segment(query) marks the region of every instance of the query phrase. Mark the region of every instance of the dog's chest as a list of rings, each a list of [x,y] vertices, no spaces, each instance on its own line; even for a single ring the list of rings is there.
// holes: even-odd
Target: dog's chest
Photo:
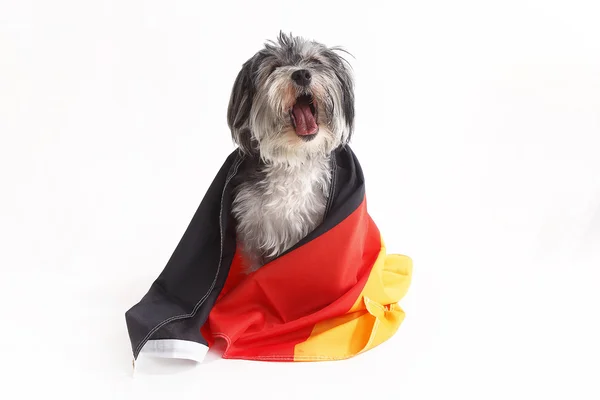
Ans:
[[[267,258],[276,256],[295,244],[321,223],[325,211],[330,184],[330,170],[327,160],[321,161],[299,167],[266,166],[240,185],[234,200],[233,211],[238,223],[238,236],[244,246],[251,252],[261,251],[263,257]]]

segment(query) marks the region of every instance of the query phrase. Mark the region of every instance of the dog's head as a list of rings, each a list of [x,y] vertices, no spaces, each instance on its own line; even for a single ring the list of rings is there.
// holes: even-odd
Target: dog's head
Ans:
[[[277,42],[268,42],[265,47],[244,63],[235,81],[229,104],[227,118],[235,143],[246,153],[258,153],[263,160],[270,162],[296,163],[315,155],[326,154],[347,143],[352,135],[354,122],[354,104],[353,81],[348,63],[340,54],[342,50],[336,47],[330,48],[316,42],[280,33]]]

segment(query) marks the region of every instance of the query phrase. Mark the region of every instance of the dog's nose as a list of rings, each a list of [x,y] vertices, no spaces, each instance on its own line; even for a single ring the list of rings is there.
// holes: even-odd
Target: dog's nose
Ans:
[[[310,84],[311,78],[311,72],[305,69],[301,69],[303,70],[298,70],[292,73],[291,77],[294,82],[301,86],[307,86]]]

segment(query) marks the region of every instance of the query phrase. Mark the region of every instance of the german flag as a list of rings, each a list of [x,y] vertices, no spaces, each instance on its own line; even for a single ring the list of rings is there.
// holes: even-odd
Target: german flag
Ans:
[[[336,150],[332,158],[332,172],[333,182],[323,223],[295,246],[254,273],[248,275],[241,271],[241,260],[235,238],[235,225],[230,213],[233,187],[237,176],[256,162],[237,150],[230,154],[212,183],[168,263],[142,299],[125,313],[134,359],[142,355],[191,359],[201,361],[208,348],[220,340],[225,345],[223,358],[271,361],[319,361],[344,359],[358,355],[386,341],[397,331],[406,316],[398,303],[408,291],[412,274],[412,260],[407,256],[388,253],[380,232],[367,210],[363,172],[355,155],[347,146]]]

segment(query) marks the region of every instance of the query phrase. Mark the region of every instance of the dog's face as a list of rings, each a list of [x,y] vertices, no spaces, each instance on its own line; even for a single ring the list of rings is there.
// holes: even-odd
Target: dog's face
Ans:
[[[323,155],[348,142],[353,131],[354,115],[354,103],[353,82],[348,63],[339,53],[340,49],[327,47],[315,42],[280,34],[277,43],[271,42],[244,64],[235,81],[228,108],[228,122],[234,140],[243,152],[258,152],[262,159],[269,162],[295,163],[317,154]]]

